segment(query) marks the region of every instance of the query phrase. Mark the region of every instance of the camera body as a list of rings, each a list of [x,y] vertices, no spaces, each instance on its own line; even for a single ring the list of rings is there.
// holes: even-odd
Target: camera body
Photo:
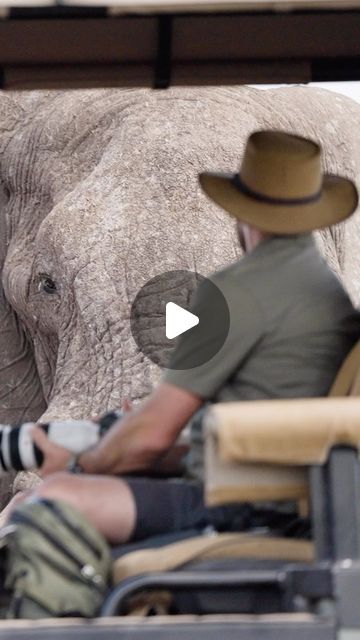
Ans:
[[[122,412],[113,411],[101,417],[99,421],[81,420],[54,421],[47,424],[38,424],[46,432],[50,440],[75,454],[79,454],[96,445],[102,436],[112,425],[116,421],[122,418]],[[43,454],[33,441],[30,435],[35,423],[25,423],[19,426],[4,425],[0,427],[0,475],[11,470],[30,470],[40,467],[43,461]]]

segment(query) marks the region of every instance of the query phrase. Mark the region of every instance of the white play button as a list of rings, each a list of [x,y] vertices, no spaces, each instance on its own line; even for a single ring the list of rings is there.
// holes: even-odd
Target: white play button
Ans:
[[[166,304],[166,339],[173,339],[199,324],[199,317],[183,308],[175,303],[171,302]]]
[[[174,370],[185,370],[200,366],[211,359],[222,347],[227,337],[230,325],[230,315],[228,305],[222,292],[212,281],[195,272],[183,270],[173,270],[161,273],[149,280],[141,287],[131,305],[130,323],[132,335],[140,352],[159,367]],[[214,309],[213,313],[205,312],[204,307],[205,299],[209,309]]]

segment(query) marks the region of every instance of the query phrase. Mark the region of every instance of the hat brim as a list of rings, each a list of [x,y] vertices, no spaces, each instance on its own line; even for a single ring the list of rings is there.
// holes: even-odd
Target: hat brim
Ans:
[[[234,174],[206,173],[200,173],[199,180],[203,191],[218,205],[234,217],[265,232],[281,234],[295,234],[308,232],[337,224],[347,218],[356,210],[358,203],[358,194],[354,183],[348,179],[332,175],[324,175],[322,188],[320,197],[314,202],[298,205],[278,205],[262,202],[240,191],[233,182]]]

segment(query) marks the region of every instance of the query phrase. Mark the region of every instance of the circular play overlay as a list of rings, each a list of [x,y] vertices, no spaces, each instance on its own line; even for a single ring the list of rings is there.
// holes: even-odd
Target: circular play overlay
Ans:
[[[175,270],[162,273],[151,279],[140,289],[135,298],[131,310],[131,329],[134,340],[142,353],[160,367],[181,370],[194,368],[207,362],[222,348],[228,334],[230,322],[229,308],[222,292],[211,280],[191,271]]]

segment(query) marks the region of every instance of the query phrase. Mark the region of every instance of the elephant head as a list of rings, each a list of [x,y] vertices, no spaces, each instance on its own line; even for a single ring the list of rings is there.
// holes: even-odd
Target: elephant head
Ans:
[[[350,100],[325,91],[297,88],[264,92],[249,88],[225,89],[176,89],[162,93],[141,90],[111,90],[1,95],[2,117],[0,124],[0,178],[1,238],[0,263],[2,267],[0,346],[2,361],[0,372],[0,422],[40,418],[85,417],[119,405],[124,398],[139,399],[148,392],[160,373],[138,350],[130,333],[130,306],[139,288],[150,278],[168,269],[189,269],[205,275],[234,260],[240,254],[233,221],[206,199],[197,186],[197,173],[202,170],[237,170],[247,136],[257,128],[278,128],[315,138],[324,146],[324,169],[352,177],[359,173],[359,142],[353,135],[359,129],[360,107]],[[331,264],[351,282],[355,256],[347,257],[347,241],[342,227],[322,233],[318,240]],[[359,295],[356,285],[352,286],[354,296]],[[351,235],[358,233],[354,222]]]

